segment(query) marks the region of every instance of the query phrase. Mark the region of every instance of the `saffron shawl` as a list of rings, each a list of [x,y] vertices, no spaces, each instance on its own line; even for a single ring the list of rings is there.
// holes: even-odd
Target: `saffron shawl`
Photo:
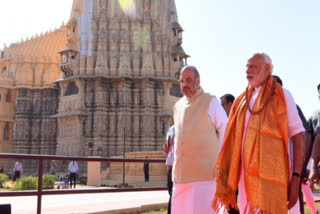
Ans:
[[[216,165],[218,170],[216,194],[213,203],[213,208],[218,211],[222,204],[227,207],[231,206],[237,209],[236,196],[241,170],[241,164],[243,164],[246,191],[248,203],[246,209],[250,213],[263,213],[282,214],[288,212],[287,204],[289,181],[289,176],[288,131],[288,122],[287,109],[284,92],[280,84],[276,83],[271,76],[262,87],[252,110],[249,107],[249,103],[255,88],[249,88],[237,98],[233,105],[230,115],[223,146]],[[248,109],[251,113],[246,132],[244,134],[245,126],[245,117]],[[243,141],[243,150],[241,156],[242,142]]]

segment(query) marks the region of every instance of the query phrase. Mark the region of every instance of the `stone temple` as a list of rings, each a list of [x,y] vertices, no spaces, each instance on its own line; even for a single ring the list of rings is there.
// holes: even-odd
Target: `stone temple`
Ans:
[[[40,154],[75,156],[100,155],[104,157],[139,151],[161,151],[166,132],[172,123],[172,107],[181,95],[178,78],[181,67],[185,65],[187,57],[182,47],[182,29],[178,22],[175,0],[74,0],[69,21],[58,29],[35,36],[10,45],[0,51],[0,152],[9,153]],[[24,172],[36,172],[37,162],[28,161],[24,168]],[[0,159],[1,165],[8,166],[8,162]]]

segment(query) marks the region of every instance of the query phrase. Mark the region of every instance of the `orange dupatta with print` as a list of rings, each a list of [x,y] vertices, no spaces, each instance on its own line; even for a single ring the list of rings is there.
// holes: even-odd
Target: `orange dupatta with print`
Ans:
[[[246,114],[254,89],[250,88],[240,95],[233,104],[228,123],[223,146],[216,165],[218,170],[216,194],[213,203],[213,209],[220,210],[218,205],[223,204],[227,207],[231,206],[237,209],[236,196],[242,165],[243,163],[246,193],[248,202],[246,209],[250,213],[263,213],[282,214],[287,213],[287,198],[289,182],[289,166],[288,143],[288,120],[286,103],[284,93],[281,85],[275,82],[271,76],[262,87],[252,110],[250,108],[251,115],[248,124],[246,133],[244,133]],[[245,137],[242,154],[241,158],[242,143],[243,137]]]

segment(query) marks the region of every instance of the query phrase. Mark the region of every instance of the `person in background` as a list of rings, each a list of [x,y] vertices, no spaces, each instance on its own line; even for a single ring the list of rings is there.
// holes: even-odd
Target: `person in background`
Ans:
[[[23,168],[22,164],[19,160],[17,161],[16,162],[13,169],[14,176],[13,177],[13,181],[16,181],[17,178],[18,180],[21,176],[22,178]]]
[[[171,214],[171,206],[172,190],[173,186],[172,175],[172,167],[174,160],[174,135],[175,137],[174,130],[174,126],[172,126],[168,129],[167,133],[166,142],[163,147],[164,147],[164,152],[166,156],[167,175],[167,183],[169,196],[168,209],[168,214]]]
[[[50,164],[50,167],[49,174],[54,175],[55,175],[56,165],[56,164],[55,160],[52,160]]]
[[[318,167],[320,160],[320,108],[318,108],[311,116],[308,121],[311,127],[311,133],[313,145],[311,159],[311,163],[310,176],[309,176],[311,183],[311,187],[314,188],[314,184],[318,184],[319,182],[319,176]],[[320,84],[319,83],[317,87],[318,93],[318,97],[320,101]]]
[[[145,182],[149,182],[149,163],[150,162],[146,161],[143,163],[144,167],[144,172]],[[148,157],[146,157],[146,160],[148,160]]]
[[[304,115],[299,105],[296,105],[299,116],[302,122],[303,126],[305,130],[304,140],[305,146],[304,144],[305,150],[305,155],[303,168],[302,173],[302,185],[299,196],[300,208],[300,210],[301,214],[304,214],[304,201],[303,196],[307,196],[310,197],[310,194],[307,194],[303,193],[303,189],[306,193],[306,189],[303,184],[305,184],[307,182],[309,173],[307,173],[307,168],[309,160],[311,155],[312,147],[311,136],[310,131],[311,133],[311,128]],[[283,83],[280,77],[276,75],[272,75],[275,80],[282,86],[283,86]],[[309,164],[309,168],[310,170],[310,166]],[[306,199],[309,200],[310,202],[310,199]]]
[[[69,176],[70,189],[71,187],[72,189],[72,183],[74,186],[74,188],[76,188],[76,184],[77,172],[79,168],[77,162],[75,161],[71,161],[68,166]]]
[[[302,184],[302,190],[303,196],[305,199],[306,203],[308,206],[312,214],[318,214],[318,209],[317,209],[315,201],[313,196],[312,191],[310,184],[310,181],[307,176],[306,178],[303,179]],[[310,160],[307,166],[307,169],[306,172],[308,176],[310,171],[311,166],[311,162]]]
[[[235,97],[231,94],[226,94],[224,95],[220,98],[220,100],[221,104],[225,111],[226,111],[228,117],[233,103],[235,99]]]
[[[228,118],[232,107],[233,101],[234,103],[235,97],[231,94],[227,94],[223,95],[220,99],[221,104],[224,109],[226,111]],[[236,209],[230,206],[228,212],[230,214],[239,214],[239,211]],[[238,195],[238,190],[236,193],[236,198]]]

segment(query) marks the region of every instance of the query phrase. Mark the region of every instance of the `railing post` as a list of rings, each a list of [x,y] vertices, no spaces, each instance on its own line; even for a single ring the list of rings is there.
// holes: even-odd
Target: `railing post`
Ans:
[[[124,133],[123,138],[124,136],[123,143],[123,186],[125,186],[125,142],[126,134],[126,130],[124,127]]]
[[[43,159],[40,158],[39,160],[38,177],[38,189],[37,206],[37,214],[41,214],[42,200],[42,184],[43,168]]]

